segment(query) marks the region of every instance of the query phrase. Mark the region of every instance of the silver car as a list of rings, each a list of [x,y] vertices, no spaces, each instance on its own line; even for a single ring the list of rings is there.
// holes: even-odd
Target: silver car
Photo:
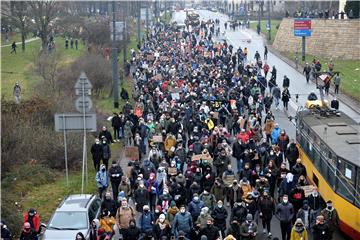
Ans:
[[[68,240],[75,239],[75,237],[78,232],[82,232],[87,239],[89,239],[90,229],[92,221],[99,216],[100,212],[101,200],[97,196],[88,194],[80,194],[78,195],[71,195],[64,199],[55,212],[51,218],[47,226],[43,224],[41,225],[46,229],[41,236],[41,240]]]

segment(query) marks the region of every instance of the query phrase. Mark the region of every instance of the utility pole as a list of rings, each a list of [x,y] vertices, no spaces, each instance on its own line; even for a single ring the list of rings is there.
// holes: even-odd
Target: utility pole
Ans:
[[[268,39],[270,42],[271,38],[271,19],[270,15],[271,13],[270,4],[271,6],[270,0],[268,0],[267,4],[268,2],[267,10],[268,8],[268,24],[267,28],[268,30]]]
[[[147,34],[149,30],[149,4],[150,3],[146,2],[146,30]]]
[[[117,62],[118,56],[118,50],[116,44],[116,24],[115,20],[116,14],[115,16],[116,8],[116,2],[112,0],[113,21],[112,24],[113,24],[113,28],[112,51],[112,70],[113,86],[114,106],[115,109],[119,108],[119,102],[118,83],[119,78],[118,67],[118,60]]]
[[[306,41],[305,36],[302,36],[302,61],[305,62],[306,60],[305,53],[306,55],[305,51],[306,45]],[[305,9],[305,2],[306,1],[302,0],[302,10],[304,13]]]
[[[123,20],[124,26],[123,31],[122,35],[123,33],[123,68],[125,69],[127,57],[127,20],[126,22],[127,18],[128,5],[127,1],[124,1],[123,4]],[[121,86],[123,87],[123,83],[124,81],[122,80],[121,82]],[[125,73],[123,77],[122,79],[124,79],[125,79]]]
[[[260,14],[260,3],[261,5],[260,0],[258,2],[258,8],[259,6],[258,11],[258,20],[257,31],[259,35],[261,30],[260,21],[261,17]]]
[[[141,43],[140,29],[141,21],[141,1],[138,1],[137,4],[136,12],[137,14],[137,43],[139,47]]]

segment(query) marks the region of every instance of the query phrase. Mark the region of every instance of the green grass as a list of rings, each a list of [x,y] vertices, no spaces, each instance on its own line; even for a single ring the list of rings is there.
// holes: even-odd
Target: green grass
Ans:
[[[65,173],[59,174],[53,183],[46,184],[38,186],[34,186],[28,194],[23,199],[21,203],[25,209],[34,208],[38,211],[41,216],[42,221],[47,222],[51,216],[51,215],[65,196],[72,194],[77,194],[81,193],[82,177],[82,171],[77,171],[75,172],[69,172],[69,185],[67,186],[65,179]],[[94,179],[96,174],[91,160],[88,161],[88,188],[86,189],[84,184],[84,193],[93,194],[97,192],[97,187]]]
[[[20,47],[17,48],[17,54],[10,54],[11,48],[10,46],[1,48],[1,75],[2,79],[1,84],[1,96],[7,99],[12,99],[12,93],[13,87],[16,81],[19,81],[20,85],[22,88],[22,98],[26,99],[30,97],[33,93],[33,88],[41,81],[41,77],[34,72],[33,68],[33,64],[34,60],[40,49],[41,44],[41,40],[39,39],[26,44],[26,48],[25,52],[22,52]],[[56,51],[61,55],[60,63],[65,64],[70,62],[81,55],[84,52],[85,48],[79,41],[79,50],[69,49],[65,51],[64,43],[64,39],[60,37],[55,38]]]
[[[21,42],[22,41],[21,38],[21,34],[16,32],[11,32],[9,35],[9,40],[7,43],[5,40],[5,34],[2,33],[1,36],[1,46],[5,45],[12,44],[13,41],[17,42]],[[27,40],[31,34],[28,34],[26,38]],[[19,47],[21,47],[20,45]]]
[[[278,29],[277,28],[278,26],[281,22],[281,20],[271,20],[271,38],[270,43],[272,44],[274,40]],[[268,34],[267,25],[268,21],[266,20],[261,20],[260,22],[261,30],[261,34],[262,32],[265,36],[266,34],[266,39],[268,39]],[[255,31],[257,30],[257,26],[258,22],[257,21],[255,22],[250,23],[250,28],[255,30]]]
[[[340,92],[344,93],[350,96],[356,100],[360,102],[360,60],[338,60],[334,59],[334,71],[340,71],[341,80],[340,87]],[[306,54],[306,62],[311,62],[314,58],[319,59],[322,65],[322,70],[327,70],[327,64],[329,61],[329,59],[321,57]],[[294,62],[294,53],[281,53]],[[301,59],[301,53],[299,53],[299,59]],[[303,65],[301,61],[298,62]]]

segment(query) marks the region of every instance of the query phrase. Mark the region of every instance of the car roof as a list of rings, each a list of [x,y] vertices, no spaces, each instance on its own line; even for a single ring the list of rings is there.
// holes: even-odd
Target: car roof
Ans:
[[[91,194],[77,194],[75,195],[71,195],[65,198],[62,203],[61,203],[57,209],[57,211],[87,211],[89,204],[94,198],[95,200],[95,196]]]

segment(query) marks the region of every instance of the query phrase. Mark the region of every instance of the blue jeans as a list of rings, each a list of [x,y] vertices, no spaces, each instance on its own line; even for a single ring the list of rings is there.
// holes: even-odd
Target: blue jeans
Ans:
[[[237,161],[237,172],[240,173],[243,167],[243,161],[244,160],[240,159],[235,160]]]

